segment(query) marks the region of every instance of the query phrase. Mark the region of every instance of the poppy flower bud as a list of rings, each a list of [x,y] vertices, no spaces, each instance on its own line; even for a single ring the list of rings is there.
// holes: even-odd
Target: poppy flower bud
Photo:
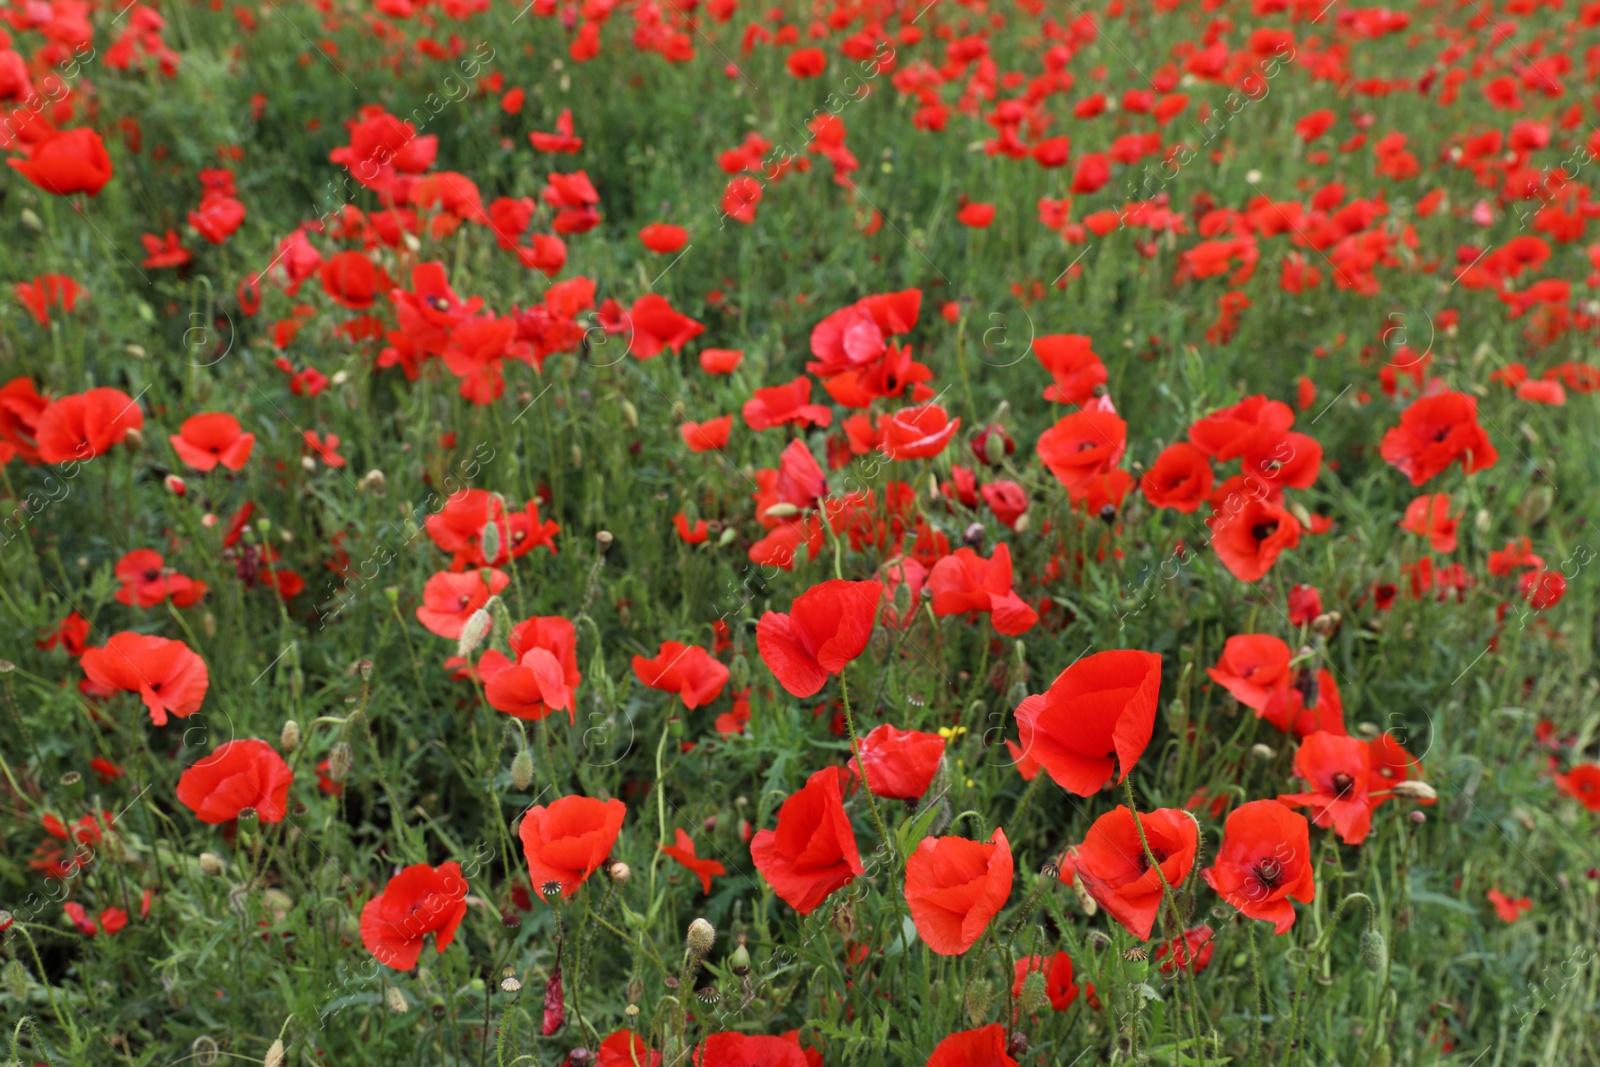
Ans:
[[[224,873],[226,865],[224,860],[219,856],[210,852],[202,852],[198,859],[199,868],[204,875],[211,876],[219,876]]]
[[[264,1067],[282,1067],[286,1060],[286,1053],[283,1041],[279,1039],[273,1042],[269,1047],[263,1061]]]
[[[1167,708],[1166,720],[1170,730],[1176,734],[1182,734],[1186,728],[1187,720],[1187,711],[1185,703],[1180,699],[1174,699],[1169,704]]]
[[[470,658],[476,649],[480,646],[490,630],[492,619],[490,612],[481,606],[469,616],[464,624],[458,639],[456,655],[463,658]]]
[[[1023,1013],[1030,1015],[1036,1014],[1049,1004],[1046,979],[1042,971],[1036,970],[1029,972],[1023,983],[1019,1004]]]
[[[729,667],[730,685],[735,692],[741,692],[748,686],[750,669],[748,658],[741,653],[733,657]]]
[[[976,1028],[987,1016],[996,994],[993,983],[986,979],[973,982],[967,986],[964,996],[964,1007],[970,1024]]]
[[[1424,781],[1418,780],[1407,780],[1395,784],[1392,791],[1395,796],[1410,799],[1425,801],[1432,801],[1437,799],[1437,792],[1433,787]]]
[[[529,786],[533,784],[533,756],[524,748],[511,761],[511,787],[520,793],[526,792]]]
[[[936,503],[940,500],[940,493],[938,479],[931,471],[928,476],[927,488],[929,500]]]
[[[358,661],[356,665],[358,671],[363,681],[369,681],[371,677],[373,669],[373,662],[369,659],[364,659]]]
[[[481,552],[485,560],[493,561],[499,557],[502,547],[500,528],[494,521],[485,522],[480,534],[480,540]]]
[[[409,1005],[403,993],[398,987],[388,985],[385,989],[385,1001],[388,1008],[396,1014],[403,1014],[409,1011]]]
[[[614,863],[609,867],[607,872],[612,879],[619,884],[627,882],[631,877],[631,867],[623,862],[619,861]]]
[[[136,452],[142,450],[144,443],[144,437],[141,430],[134,428],[130,428],[127,432],[124,440],[130,450]]]
[[[968,546],[980,550],[985,540],[986,531],[982,524],[976,522],[969,525],[964,532],[963,539]]]
[[[392,604],[396,604],[398,600],[399,591],[397,586],[390,586],[384,588],[383,592],[387,600]]]
[[[1029,1046],[1029,1039],[1025,1032],[1018,1030],[1011,1033],[1008,1039],[1007,1047],[1009,1055],[1018,1060],[1025,1055]]]
[[[702,958],[708,953],[715,943],[715,930],[711,923],[703,918],[697,918],[688,926],[687,937],[687,949],[690,956],[696,959]]]
[[[1525,494],[1518,509],[1522,517],[1528,525],[1536,525],[1548,515],[1553,503],[1553,491],[1549,485],[1543,484],[1534,487]],[[131,441],[133,431],[129,431]]]
[[[736,528],[729,526],[723,529],[718,541],[718,547],[725,547],[733,541],[737,535]]]
[[[984,433],[984,452],[990,466],[998,466],[1008,453],[1008,445],[1013,452],[1015,446],[999,427],[991,427]]]
[[[792,503],[780,502],[768,507],[763,514],[765,518],[780,519],[792,518],[800,513],[800,509]]]
[[[124,346],[124,353],[135,359],[143,359],[147,358],[147,352],[143,346],[131,343]]]
[[[353,761],[353,753],[351,747],[348,743],[341,741],[335,743],[330,750],[329,759],[328,778],[335,783],[342,783],[348,775]]]
[[[1426,823],[1427,817],[1425,813],[1420,811],[1412,811],[1408,817],[1413,824],[1420,825]]]
[[[202,627],[208,637],[215,637],[216,633],[216,616],[211,612],[206,610],[201,617]]]
[[[174,474],[168,474],[164,480],[164,485],[167,490],[175,496],[182,497],[186,495],[187,491],[187,487],[185,481],[180,477]]]
[[[362,478],[359,484],[361,490],[371,492],[377,495],[382,495],[385,485],[386,477],[381,470],[375,468],[368,471]]]
[[[1250,750],[1250,754],[1255,758],[1262,761],[1268,761],[1275,757],[1276,753],[1271,747],[1262,743],[1255,743]]]
[[[295,720],[291,719],[285,722],[282,728],[280,736],[280,748],[285,752],[292,752],[298,747],[301,737],[300,727]]]
[[[5,987],[15,1000],[21,1002],[25,1000],[28,989],[28,977],[26,969],[19,960],[13,959],[7,963],[3,970],[3,982]]]
[[[1474,518],[1474,526],[1479,536],[1487,536],[1492,526],[1492,517],[1490,513],[1487,509],[1479,509]]]
[[[502,981],[500,987],[504,993],[515,993],[521,990],[521,984],[519,980],[513,976],[507,976]]]
[[[1311,626],[1314,632],[1324,637],[1328,636],[1337,629],[1342,619],[1341,613],[1336,611],[1320,614],[1312,620]]]
[[[30,208],[23,208],[19,215],[19,220],[23,227],[34,233],[42,233],[44,228],[40,217]]]
[[[630,429],[636,429],[639,424],[639,419],[636,407],[628,399],[623,399],[620,406],[625,421]]]
[[[1384,971],[1387,960],[1387,953],[1385,939],[1377,929],[1367,929],[1361,936],[1359,944],[1359,952],[1362,965],[1369,973],[1378,974]]]

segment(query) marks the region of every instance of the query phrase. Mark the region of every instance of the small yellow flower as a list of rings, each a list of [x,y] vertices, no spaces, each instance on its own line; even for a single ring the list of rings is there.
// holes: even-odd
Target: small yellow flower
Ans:
[[[962,726],[951,727],[945,726],[938,729],[939,736],[947,741],[949,741],[959,737],[967,732],[966,728]]]

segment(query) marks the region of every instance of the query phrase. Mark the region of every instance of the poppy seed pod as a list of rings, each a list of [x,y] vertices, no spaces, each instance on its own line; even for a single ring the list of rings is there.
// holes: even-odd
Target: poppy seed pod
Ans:
[[[614,863],[609,867],[607,872],[612,879],[619,883],[626,883],[631,877],[631,867],[625,862],[618,861]]]

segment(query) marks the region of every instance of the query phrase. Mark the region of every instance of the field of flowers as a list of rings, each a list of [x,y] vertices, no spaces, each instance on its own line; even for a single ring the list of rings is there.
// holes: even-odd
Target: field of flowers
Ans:
[[[832,0],[764,5],[736,0],[7,0],[0,15],[0,805],[0,1060],[9,1065],[459,1065],[605,1067],[1569,1065],[1600,1062],[1600,676],[1596,676],[1600,335],[1600,2],[1419,0],[1395,9],[1341,0]]]

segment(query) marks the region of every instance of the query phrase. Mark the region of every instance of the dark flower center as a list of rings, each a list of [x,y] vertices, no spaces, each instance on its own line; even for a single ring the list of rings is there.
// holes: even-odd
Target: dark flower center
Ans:
[[[1252,537],[1258,542],[1263,541],[1270,537],[1277,529],[1279,524],[1275,522],[1256,524],[1252,529]]]
[[[1257,880],[1266,888],[1273,889],[1281,882],[1284,874],[1281,864],[1274,858],[1269,857],[1260,861],[1255,867],[1253,872]]]
[[[1350,790],[1355,781],[1349,773],[1339,772],[1334,775],[1332,779],[1332,784],[1341,796]]]

